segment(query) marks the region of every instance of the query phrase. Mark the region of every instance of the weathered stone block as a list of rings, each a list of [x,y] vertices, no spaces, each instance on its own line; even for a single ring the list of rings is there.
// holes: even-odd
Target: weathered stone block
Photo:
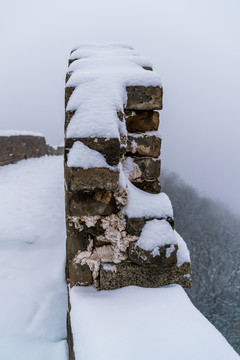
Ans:
[[[157,131],[159,126],[159,113],[155,111],[137,111],[125,110],[125,112],[126,126],[129,133],[135,133],[153,131]]]
[[[157,194],[161,192],[161,187],[160,183],[158,179],[154,179],[156,180],[145,180],[135,181],[137,182],[133,181],[132,180],[132,184],[136,186],[138,188],[149,193],[153,194]]]
[[[100,215],[108,215],[118,212],[115,199],[113,193],[109,191],[106,192],[96,192],[90,193],[86,192],[69,192],[69,211],[71,216],[79,216]]]
[[[92,238],[91,233],[87,231],[81,223],[76,223],[69,218],[68,218],[66,222],[67,238],[67,251],[68,259],[72,260],[80,250],[83,251],[87,250],[91,243]]]
[[[111,170],[107,168],[93,168],[85,169],[77,167],[67,168],[67,180],[68,190],[73,191],[87,191],[100,190],[113,191],[117,188],[118,184],[119,175],[119,171],[115,170]]]
[[[39,136],[23,135],[19,135],[17,136],[0,136],[0,166],[10,164],[24,159],[40,157],[48,154],[46,142],[44,137]]]
[[[153,159],[149,157],[144,158],[134,157],[133,160],[136,165],[137,165],[141,172],[141,176],[137,176],[140,175],[136,173],[137,178],[133,179],[135,178],[131,177],[131,181],[137,181],[149,179],[149,178],[154,179],[158,178],[160,175],[160,171],[161,163],[160,159]]]
[[[127,102],[126,109],[133,110],[161,110],[162,108],[162,88],[158,86],[154,87],[155,86],[150,86],[146,87],[142,86],[127,86],[126,88],[128,97]]]
[[[114,166],[118,165],[120,158],[126,149],[121,148],[120,143],[118,138],[113,138],[109,139],[103,138],[95,138],[97,137],[92,138],[88,137],[90,138],[69,138],[64,141],[66,141],[65,145],[66,149],[66,157],[70,149],[76,141],[80,141],[91,149],[99,152],[104,155],[106,160],[109,165]]]
[[[127,150],[126,148],[127,153],[132,155],[139,156],[151,157],[156,158],[160,156],[161,142],[161,138],[154,136],[143,135],[139,136],[134,136],[128,135],[127,146]]]
[[[128,234],[134,236],[134,235],[139,237],[142,231],[142,229],[148,220],[149,221],[154,219],[152,218],[146,218],[143,217],[139,218],[126,218],[126,230]],[[169,222],[169,223],[172,227],[174,230],[174,219],[169,217],[165,219],[163,219],[165,220]],[[158,218],[158,220],[164,220],[162,219],[162,218]]]
[[[69,261],[68,264],[69,270],[69,274],[70,286],[78,285],[85,286],[92,285],[93,282],[92,273],[88,265],[86,264],[80,265],[82,264],[74,263],[74,261]]]
[[[159,247],[159,254],[153,254],[152,251],[147,251],[143,249],[142,249],[134,243],[130,243],[129,248],[128,255],[129,253],[129,258],[132,262],[137,264],[140,265],[157,265],[163,268],[166,268],[171,267],[177,264],[177,258],[176,253],[178,249],[178,245],[172,245],[172,248],[170,245],[166,245],[161,247]]]
[[[112,264],[112,269],[107,268],[103,265],[100,269],[100,273],[99,290],[107,290],[120,288],[126,286],[134,285],[144,287],[150,287],[154,288],[171,284],[178,284],[184,287],[191,287],[192,280],[191,277],[191,268],[190,263],[185,263],[179,267],[177,265],[169,268],[162,268],[158,266],[141,266],[128,262],[124,262],[116,265]]]

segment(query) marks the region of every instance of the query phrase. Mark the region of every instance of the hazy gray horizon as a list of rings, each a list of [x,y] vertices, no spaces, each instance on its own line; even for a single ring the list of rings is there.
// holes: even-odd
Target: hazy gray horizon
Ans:
[[[19,129],[39,131],[45,135],[49,143],[56,144],[63,140],[64,106],[63,108],[65,74],[70,50],[78,41],[95,41],[104,42],[123,41],[130,44],[141,54],[153,62],[154,68],[162,78],[164,93],[164,108],[161,114],[161,131],[163,139],[162,152],[162,166],[180,174],[183,179],[198,189],[201,193],[220,200],[240,215],[240,172],[238,161],[240,150],[239,134],[240,106],[239,96],[240,92],[240,38],[240,3],[236,0],[223,1],[219,0],[149,0],[148,2],[124,0],[120,2],[94,0],[89,3],[75,0],[33,2],[29,0],[17,1],[9,1],[2,6],[0,26],[3,39],[1,43],[1,129]]]

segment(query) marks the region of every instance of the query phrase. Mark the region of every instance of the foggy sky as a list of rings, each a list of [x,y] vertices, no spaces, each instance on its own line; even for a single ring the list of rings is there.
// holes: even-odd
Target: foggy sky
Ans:
[[[197,188],[201,193],[218,199],[227,204],[229,208],[240,214],[240,168],[239,164],[240,146],[239,138],[240,126],[240,40],[240,4],[238,0],[150,0],[146,1],[126,0],[117,1],[43,0],[39,1],[25,0],[9,0],[2,5],[0,15],[1,49],[0,65],[1,71],[0,93],[1,129],[18,129],[40,131],[45,135],[49,143],[56,144],[63,140],[64,106],[64,82],[68,56],[72,47],[80,41],[97,41],[104,42],[123,41],[133,46],[139,53],[152,61],[155,69],[162,78],[164,93],[164,108],[161,114],[161,131],[163,139],[162,152],[162,166],[177,172],[189,183]]]

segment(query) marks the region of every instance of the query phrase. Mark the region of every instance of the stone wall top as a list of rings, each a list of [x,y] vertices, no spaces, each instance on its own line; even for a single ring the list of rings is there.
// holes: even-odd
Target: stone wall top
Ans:
[[[136,51],[124,44],[87,44],[83,43],[70,54],[70,63],[67,74],[66,95],[66,109],[70,114],[70,120],[67,125],[66,134],[66,138],[74,138],[89,137],[120,138],[122,134],[126,134],[126,126],[121,120],[118,115],[119,111],[123,112],[124,108],[139,110],[153,110],[162,108],[162,87],[159,75],[153,71],[147,71],[146,68],[150,69],[152,65],[148,60],[138,55]]]

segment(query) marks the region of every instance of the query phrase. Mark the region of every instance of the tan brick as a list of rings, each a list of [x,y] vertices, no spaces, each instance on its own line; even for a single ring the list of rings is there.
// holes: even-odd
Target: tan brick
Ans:
[[[113,191],[117,188],[119,176],[119,170],[114,171],[107,168],[93,168],[85,169],[77,167],[67,168],[67,185],[69,191],[87,191],[100,190]]]
[[[126,127],[127,127],[128,132],[133,133],[146,132],[153,131],[157,131],[159,126],[159,113],[155,111],[137,111],[125,110]]]
[[[161,162],[160,159],[153,159],[150,157],[146,157],[142,158],[138,157],[134,157],[133,159],[134,163],[138,166],[142,174],[141,175],[138,180],[142,179],[140,180],[154,179],[159,177],[160,175]],[[133,181],[136,181],[138,179],[133,179]]]
[[[152,180],[146,180],[138,179],[138,181],[132,181],[132,185],[133,184],[138,188],[149,193],[153,194],[157,194],[161,192],[161,187],[160,183],[158,179]]]
[[[126,87],[128,99],[127,102],[126,109],[133,110],[161,110],[162,108],[162,88],[158,86],[154,87],[155,86],[150,86],[146,87],[142,86],[128,86]]]
[[[135,156],[139,156],[152,157],[156,158],[160,156],[161,143],[161,139],[155,136],[142,135],[140,136],[131,136],[129,133],[128,137],[127,146],[127,153],[128,153]]]

